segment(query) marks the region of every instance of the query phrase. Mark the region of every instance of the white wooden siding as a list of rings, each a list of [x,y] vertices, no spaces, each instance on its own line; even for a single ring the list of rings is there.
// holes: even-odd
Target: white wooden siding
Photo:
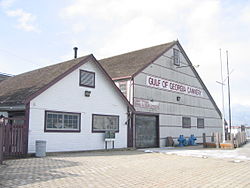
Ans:
[[[173,63],[172,57],[173,55],[173,49],[169,49],[164,55],[160,57],[153,63],[146,68],[139,74],[135,77],[134,82],[135,85],[134,90],[134,98],[154,101],[155,102],[159,102],[159,108],[152,109],[148,109],[140,107],[135,107],[137,111],[144,112],[159,113],[160,135],[160,145],[165,146],[165,139],[167,136],[178,137],[181,133],[185,136],[189,136],[193,134],[198,137],[200,137],[197,142],[201,142],[202,134],[203,132],[210,136],[212,132],[222,132],[221,120],[220,116],[198,79],[190,67],[177,68]],[[198,97],[160,89],[150,87],[146,85],[146,76],[149,75],[173,81],[182,84],[202,89],[203,95],[202,97]],[[182,117],[184,116],[191,117],[191,128],[182,128]],[[205,122],[205,129],[197,128],[197,118],[204,118]],[[189,64],[182,54],[180,54],[181,66],[185,66]],[[177,101],[177,96],[180,96],[180,101]],[[177,45],[173,47],[179,49]]]
[[[72,151],[89,150],[104,149],[104,133],[92,133],[92,114],[119,115],[119,133],[116,133],[115,148],[123,148],[127,147],[127,126],[125,123],[127,120],[127,105],[117,93],[105,76],[96,66],[95,64],[88,62],[68,75],[57,83],[35,98],[30,103],[29,137],[28,152],[31,153],[35,152],[35,140],[47,140],[47,152]],[[44,123],[45,110],[72,112],[81,113],[81,133],[44,132]],[[79,70],[81,69],[95,72],[95,88],[79,87]],[[90,97],[85,97],[84,94],[86,90],[91,91]]]

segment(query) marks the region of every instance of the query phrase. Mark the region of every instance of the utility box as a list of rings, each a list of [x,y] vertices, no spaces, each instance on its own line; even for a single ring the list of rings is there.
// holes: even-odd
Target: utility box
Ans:
[[[38,157],[45,157],[46,155],[46,141],[42,140],[36,140],[36,149],[35,147],[36,151],[35,156]]]

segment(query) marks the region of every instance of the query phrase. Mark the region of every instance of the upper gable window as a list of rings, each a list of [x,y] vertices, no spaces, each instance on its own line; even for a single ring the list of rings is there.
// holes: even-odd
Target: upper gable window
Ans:
[[[178,49],[173,49],[173,61],[174,65],[179,66],[180,66],[180,53]]]
[[[94,88],[95,86],[95,73],[93,72],[82,70],[80,70],[80,81],[79,85],[81,86],[90,87]]]
[[[124,95],[125,96],[127,96],[127,82],[120,82],[119,84],[119,88]]]

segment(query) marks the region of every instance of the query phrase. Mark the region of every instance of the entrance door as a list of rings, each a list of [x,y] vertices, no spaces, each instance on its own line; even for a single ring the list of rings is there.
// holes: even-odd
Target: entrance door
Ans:
[[[142,115],[136,115],[135,123],[136,125],[136,147],[138,148],[157,147],[159,146],[158,120],[158,117],[156,116]]]

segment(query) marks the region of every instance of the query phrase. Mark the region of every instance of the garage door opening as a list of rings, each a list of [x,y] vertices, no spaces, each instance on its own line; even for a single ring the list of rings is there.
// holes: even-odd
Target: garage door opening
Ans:
[[[136,115],[135,121],[136,133],[136,147],[139,148],[147,148],[158,147],[159,145],[159,125],[158,116],[148,115]]]

